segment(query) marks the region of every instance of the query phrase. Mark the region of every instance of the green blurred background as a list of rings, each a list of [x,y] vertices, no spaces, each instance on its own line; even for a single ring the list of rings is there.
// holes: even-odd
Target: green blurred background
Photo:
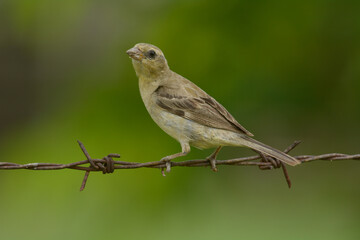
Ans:
[[[119,152],[125,161],[154,161],[180,150],[179,144],[160,130],[148,115],[139,95],[137,79],[126,51],[138,42],[148,42],[158,46],[163,50],[172,69],[196,83],[225,106],[241,124],[255,134],[256,138],[282,150],[296,139],[304,141],[292,154],[317,154],[333,152],[360,153],[360,2],[343,0],[267,1],[151,1],[141,0],[129,1],[31,0],[1,0],[0,8],[0,160],[19,163],[40,162],[67,163],[85,159],[75,141],[81,139],[93,157],[101,157],[112,152]],[[335,162],[311,162],[288,170],[294,186],[289,190],[280,170],[263,172],[251,167],[220,167],[218,173],[214,173],[208,168],[175,168],[165,178],[155,169],[121,170],[111,175],[91,174],[85,192],[78,192],[84,173],[72,170],[54,171],[0,171],[0,239],[264,239],[360,239],[360,165],[357,161]],[[224,159],[252,154],[248,149],[224,148],[219,158]],[[205,158],[212,150],[194,150],[185,159]]]

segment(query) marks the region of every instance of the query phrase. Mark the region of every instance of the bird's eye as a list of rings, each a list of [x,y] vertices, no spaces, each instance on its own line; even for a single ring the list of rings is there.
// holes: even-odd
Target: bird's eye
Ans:
[[[149,59],[154,59],[156,56],[156,52],[152,49],[148,51],[147,54],[146,54]]]

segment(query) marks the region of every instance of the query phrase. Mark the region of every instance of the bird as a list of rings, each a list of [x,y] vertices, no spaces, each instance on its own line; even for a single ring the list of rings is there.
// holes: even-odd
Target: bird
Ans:
[[[189,80],[171,70],[163,53],[159,48],[151,44],[145,43],[138,43],[132,48],[126,51],[132,62],[134,69],[139,81],[140,94],[146,108],[151,117],[160,128],[180,143],[181,147],[181,152],[164,157],[160,160],[166,164],[166,171],[169,172],[171,168],[171,160],[187,155],[190,152],[191,146],[201,149],[215,148],[216,150],[207,158],[213,171],[217,171],[216,162],[216,157],[223,146],[243,147],[247,147],[257,152],[263,157],[269,156],[289,165],[294,166],[302,163],[295,158],[281,151],[267,145],[252,138],[254,135],[237,122],[233,116],[219,103],[212,97],[195,84]]]

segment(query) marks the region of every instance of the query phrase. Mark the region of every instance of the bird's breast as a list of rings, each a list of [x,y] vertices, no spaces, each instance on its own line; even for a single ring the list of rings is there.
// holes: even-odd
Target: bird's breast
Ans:
[[[232,145],[233,139],[230,142],[229,136],[231,135],[234,139],[238,137],[236,133],[231,132],[206,126],[171,113],[162,108],[156,103],[157,97],[154,93],[159,86],[156,83],[147,81],[144,79],[140,79],[139,84],[141,96],[145,105],[145,106],[151,117],[159,127],[169,135],[181,143],[187,143],[200,149],[213,148],[223,145]]]

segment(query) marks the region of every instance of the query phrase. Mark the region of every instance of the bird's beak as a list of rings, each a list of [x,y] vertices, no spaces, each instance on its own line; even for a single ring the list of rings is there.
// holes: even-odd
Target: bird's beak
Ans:
[[[139,48],[135,47],[134,47],[130,49],[125,52],[129,55],[129,57],[136,60],[141,61],[144,57],[143,53],[141,52]]]

